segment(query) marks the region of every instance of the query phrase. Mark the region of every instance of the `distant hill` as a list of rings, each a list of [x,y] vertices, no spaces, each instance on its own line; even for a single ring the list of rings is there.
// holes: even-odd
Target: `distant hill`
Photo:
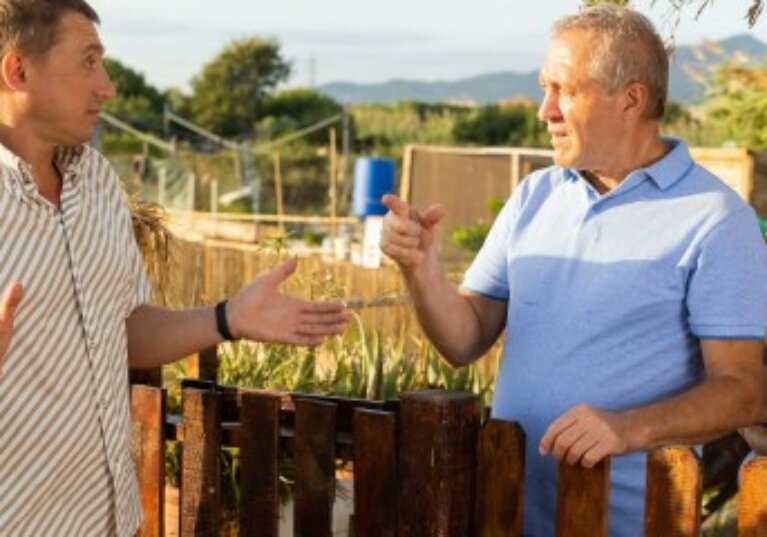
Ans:
[[[361,84],[346,82],[333,82],[319,86],[320,91],[341,102],[350,104],[371,103],[390,103],[405,100],[428,102],[472,102],[480,104],[489,104],[515,97],[523,97],[538,100],[541,94],[538,82],[538,70],[525,73],[519,73],[510,71],[485,74],[453,81],[433,82],[397,79],[375,84]],[[709,41],[693,46],[678,46],[671,61],[671,72],[670,95],[672,100],[686,104],[693,104],[702,97],[704,90],[702,82],[711,72],[715,66],[729,60],[747,63],[767,62],[767,44],[747,34],[730,37],[719,42]]]

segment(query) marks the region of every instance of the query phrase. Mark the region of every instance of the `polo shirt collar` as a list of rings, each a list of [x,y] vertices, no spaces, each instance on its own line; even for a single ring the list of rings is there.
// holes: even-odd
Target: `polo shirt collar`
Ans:
[[[660,189],[665,191],[685,176],[692,166],[693,162],[688,147],[683,141],[673,138],[664,138],[663,140],[671,150],[664,157],[651,165],[643,169],[644,174],[650,177]]]
[[[663,137],[663,140],[671,150],[664,157],[649,166],[638,169],[628,175],[624,181],[638,174],[648,177],[654,182],[659,189],[664,191],[684,177],[692,166],[693,162],[687,145],[679,139]],[[583,178],[578,170],[573,168],[564,168],[563,173],[563,178],[568,181],[575,181]]]

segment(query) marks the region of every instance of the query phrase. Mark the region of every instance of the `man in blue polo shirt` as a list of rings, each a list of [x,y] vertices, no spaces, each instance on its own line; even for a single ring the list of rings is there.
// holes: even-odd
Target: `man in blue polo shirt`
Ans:
[[[505,205],[459,290],[448,281],[438,261],[433,234],[446,209],[437,204],[420,213],[400,199],[388,195],[381,247],[400,266],[424,331],[444,357],[456,366],[465,366],[484,354],[505,329],[504,351],[495,391],[493,417],[519,421],[527,432],[527,453],[524,534],[537,537],[554,535],[557,461],[589,467],[613,455],[610,515],[611,536],[642,535],[646,450],[664,444],[696,444],[758,420],[762,400],[761,359],[767,315],[767,259],[754,212],[717,178],[692,162],[684,142],[661,138],[658,125],[667,99],[668,62],[663,43],[646,17],[627,9],[597,6],[558,21],[540,77],[544,97],[538,113],[551,135],[556,165],[528,176]]]

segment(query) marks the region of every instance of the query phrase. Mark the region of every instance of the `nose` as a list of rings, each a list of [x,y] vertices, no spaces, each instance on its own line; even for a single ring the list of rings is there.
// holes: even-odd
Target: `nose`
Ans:
[[[106,70],[102,64],[101,73],[95,91],[96,95],[103,101],[106,101],[116,96],[116,89]]]
[[[538,109],[537,114],[538,119],[543,122],[547,122],[560,116],[560,113],[558,103],[558,95],[553,89],[547,89],[544,94],[544,96]]]

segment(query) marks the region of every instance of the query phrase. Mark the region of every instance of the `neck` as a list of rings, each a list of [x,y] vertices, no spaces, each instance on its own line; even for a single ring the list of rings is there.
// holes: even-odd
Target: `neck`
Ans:
[[[27,163],[34,169],[42,169],[52,166],[55,153],[57,148],[55,144],[49,143],[41,140],[37,137],[21,128],[5,123],[0,123],[0,142]]]
[[[11,122],[0,121],[0,142],[11,151],[25,162],[31,166],[31,176],[37,187],[39,194],[55,206],[60,208],[61,188],[61,177],[54,164],[54,160],[57,147],[54,143],[47,142],[36,135],[31,131]]]
[[[652,126],[637,132],[634,136],[626,136],[620,146],[613,151],[605,165],[597,169],[585,170],[585,175],[601,195],[615,189],[630,173],[640,168],[648,166],[664,157],[670,149],[660,136],[657,124],[653,122]]]

